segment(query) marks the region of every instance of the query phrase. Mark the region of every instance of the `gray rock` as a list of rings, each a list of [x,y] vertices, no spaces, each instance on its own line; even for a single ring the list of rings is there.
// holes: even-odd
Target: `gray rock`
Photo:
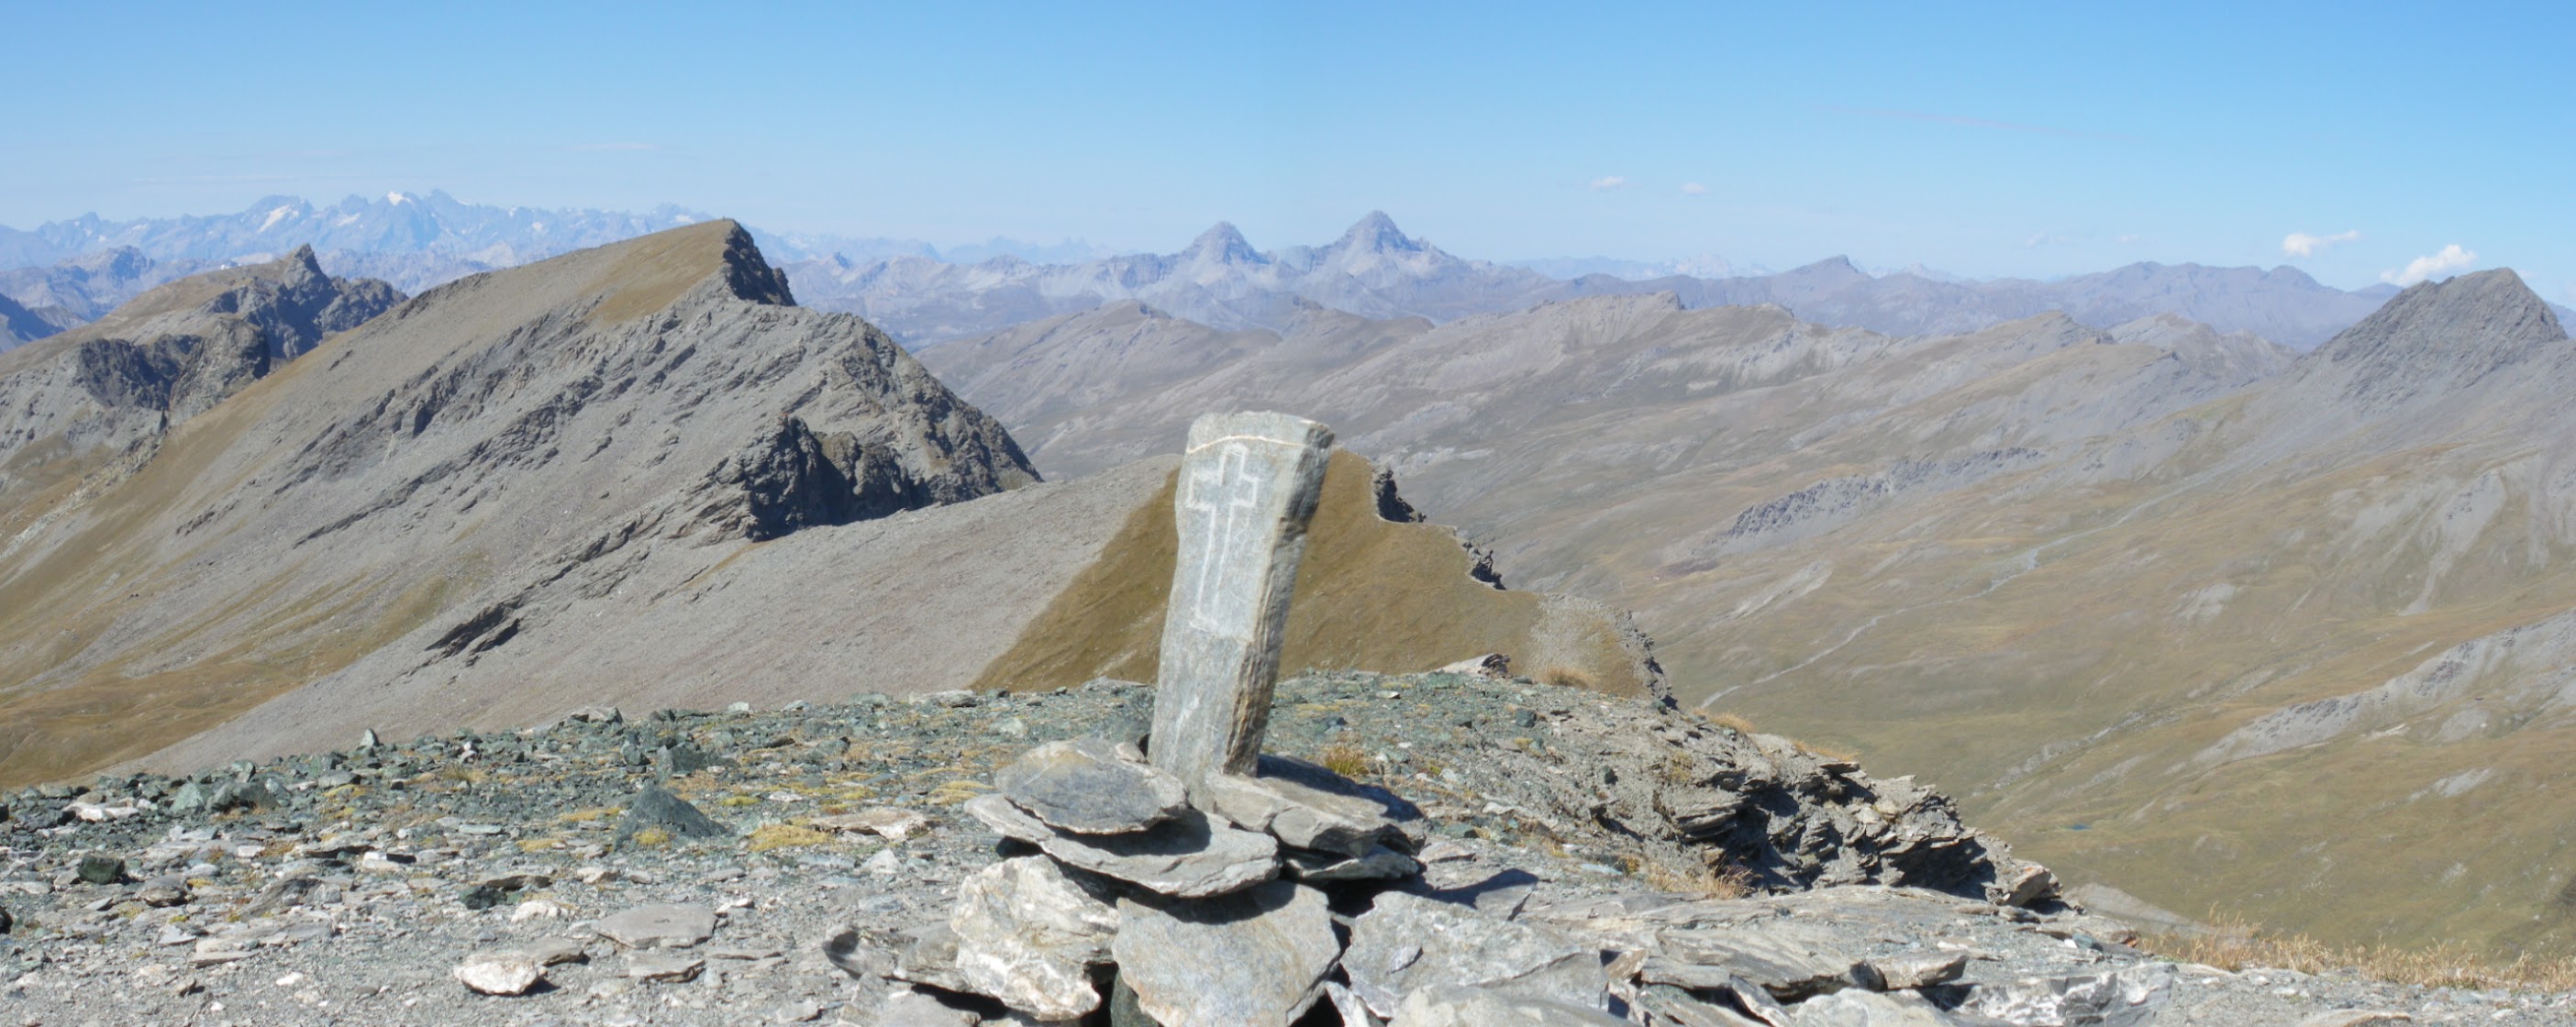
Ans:
[[[1694,989],[1727,987],[1734,979],[1749,982],[1784,1002],[1848,988],[1876,989],[1884,986],[1875,968],[1847,951],[1831,929],[1778,921],[1732,927],[1673,930],[1662,932],[1663,952],[1646,960],[1638,975],[1643,981]]]
[[[1038,845],[1043,851],[1068,865],[1136,885],[1159,894],[1182,898],[1202,898],[1236,891],[1276,877],[1279,867],[1277,842],[1269,836],[1238,830],[1215,822],[1193,809],[1148,831],[1129,835],[1080,836],[1055,831],[995,793],[966,802],[967,811],[1004,836]]]
[[[1282,757],[1262,755],[1257,762],[1257,775],[1212,774],[1203,781],[1200,796],[1203,806],[1249,830],[1265,831],[1292,847],[1336,852],[1357,858],[1387,844],[1410,848],[1398,824],[1400,802],[1381,790],[1368,788],[1318,765]]]
[[[1330,1002],[1345,1027],[1379,1027],[1384,1022],[1370,1011],[1362,1000],[1346,986],[1338,982],[1327,980],[1324,985],[1326,1000]]]
[[[159,908],[181,905],[189,901],[192,894],[185,878],[175,874],[157,876],[148,881],[136,891],[135,898],[148,906]]]
[[[1138,832],[1171,819],[1187,806],[1187,794],[1178,777],[1119,751],[1118,745],[1095,737],[1046,743],[1031,749],[996,775],[1001,795],[1033,816],[1058,830],[1087,834]]]
[[[958,940],[954,961],[957,977],[972,990],[1042,1020],[1066,1020],[1088,1014],[1101,1004],[1090,970],[1109,961],[1110,940],[1119,925],[1118,910],[1041,855],[1006,860],[977,872],[962,883],[949,923]]]
[[[1908,990],[1949,983],[1962,977],[1968,962],[1968,954],[1960,951],[1925,951],[1907,953],[1870,960],[1869,964],[1881,979],[1883,988],[1890,990]]]
[[[716,918],[712,911],[700,907],[671,904],[660,904],[634,908],[601,919],[593,925],[597,934],[630,949],[691,948],[710,939],[716,929]]]
[[[2134,1027],[2154,1022],[2155,1014],[2171,997],[2175,973],[2169,964],[2147,963],[2104,973],[2052,978],[2031,978],[2012,984],[1980,984],[1972,986],[1954,1011],[2028,1027],[2055,1027],[2067,1024]]]
[[[636,834],[648,828],[659,828],[675,836],[709,838],[726,836],[730,831],[694,806],[653,783],[647,781],[630,803],[620,823],[616,838],[621,844],[631,841]]]
[[[1704,1000],[1697,994],[1669,985],[1653,985],[1640,989],[1636,1004],[1651,1013],[1658,1023],[1668,1022],[1677,1027],[1765,1027],[1774,1021],[1746,1016],[1730,1008]],[[1788,1024],[1788,1013],[1779,1010],[1777,1025]]]
[[[956,966],[960,939],[948,923],[942,922],[915,927],[905,935],[893,966],[883,972],[886,977],[951,992],[968,993],[974,991],[959,974]],[[858,960],[835,958],[835,963],[847,970]]]
[[[125,860],[113,857],[92,855],[82,857],[77,866],[76,875],[83,882],[98,885],[114,884],[125,880],[127,872]]]
[[[1174,500],[1178,545],[1160,652],[1152,753],[1153,763],[1178,775],[1194,792],[1209,773],[1252,774],[1270,711],[1287,612],[1309,522],[1317,505],[1333,434],[1319,423],[1277,413],[1204,414],[1191,425]]]
[[[1122,981],[1135,992],[1139,1008],[1164,1027],[1287,1027],[1321,997],[1323,978],[1332,969],[1339,946],[1324,893],[1288,882],[1274,882],[1217,898],[1191,902],[1144,901],[1122,897],[1118,907],[1120,922],[1112,947]]]
[[[323,883],[315,877],[293,876],[274,881],[262,888],[251,902],[237,912],[241,919],[250,919],[275,914],[305,903],[306,899],[324,888]]]
[[[542,964],[521,953],[514,952],[476,953],[451,970],[452,978],[475,992],[488,995],[513,996],[525,994],[545,979]]]
[[[664,952],[636,952],[628,956],[625,976],[634,980],[670,983],[681,983],[695,979],[705,966],[704,958],[688,954]]]
[[[200,782],[189,781],[175,790],[165,804],[166,808],[175,813],[191,813],[207,809],[213,791]]]
[[[1996,881],[1987,887],[1988,898],[1999,906],[2025,906],[2056,897],[2059,892],[2059,883],[2050,870],[2035,863],[2013,861],[2001,867]]]
[[[981,1015],[931,991],[914,987],[902,987],[890,992],[873,1023],[879,1027],[975,1027],[985,1021]]]
[[[1862,991],[1843,991],[1809,1000],[1795,1007],[1793,1023],[1797,1027],[1954,1027],[1963,1023],[1919,995],[1907,993],[1878,993]]]
[[[588,961],[589,956],[583,943],[577,939],[557,937],[536,940],[520,946],[516,951],[542,966],[549,966]]]
[[[1543,929],[1485,915],[1469,908],[1398,892],[1379,894],[1372,909],[1354,922],[1349,949],[1341,960],[1353,990],[1380,1016],[1394,1016],[1406,995],[1418,989],[1448,985],[1473,986],[1594,1011],[1607,1008],[1607,987],[1597,950]]]
[[[1593,1008],[1555,1002],[1522,994],[1458,985],[1437,985],[1412,991],[1404,998],[1389,1027],[1628,1027],[1629,1022]]]
[[[1420,872],[1422,866],[1412,858],[1387,847],[1379,846],[1363,857],[1345,857],[1338,853],[1317,852],[1309,850],[1283,850],[1283,867],[1287,878],[1313,883],[1362,880],[1380,880],[1410,877]]]

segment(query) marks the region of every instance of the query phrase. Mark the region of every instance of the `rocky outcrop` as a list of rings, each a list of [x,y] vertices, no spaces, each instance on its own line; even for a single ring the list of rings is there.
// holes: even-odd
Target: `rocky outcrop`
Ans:
[[[33,446],[46,446],[50,460],[76,458],[98,449],[120,450],[189,420],[318,345],[325,336],[355,327],[404,298],[382,281],[336,279],[322,273],[308,247],[269,263],[214,272],[162,285],[88,325],[15,351],[0,361],[0,400],[13,414],[0,428],[0,463]]]
[[[2365,411],[2388,409],[2416,399],[2469,388],[2509,366],[2536,358],[2540,349],[2567,342],[2568,337],[2556,314],[2511,269],[2494,269],[2409,287],[2368,317],[2321,347],[2302,369],[2304,378],[2330,379],[2340,387],[2340,398]]]

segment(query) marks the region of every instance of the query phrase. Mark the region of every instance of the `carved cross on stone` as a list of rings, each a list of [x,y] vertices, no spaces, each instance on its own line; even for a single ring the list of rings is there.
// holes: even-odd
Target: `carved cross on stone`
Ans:
[[[1175,502],[1179,546],[1162,639],[1151,749],[1152,762],[1182,778],[1195,798],[1209,774],[1253,774],[1273,695],[1288,607],[1308,527],[1318,502],[1333,435],[1323,424],[1275,412],[1202,415],[1190,429]]]

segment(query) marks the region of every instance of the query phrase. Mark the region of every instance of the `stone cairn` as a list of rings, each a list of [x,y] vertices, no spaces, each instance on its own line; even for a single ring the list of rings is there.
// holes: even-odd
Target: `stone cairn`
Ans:
[[[1334,436],[1321,424],[1272,412],[1204,415],[1191,426],[1176,499],[1179,546],[1167,612],[1148,755],[1132,743],[1091,738],[1040,744],[997,775],[998,791],[968,802],[966,810],[1003,836],[1008,857],[963,881],[949,924],[920,931],[888,975],[913,986],[892,996],[884,1023],[938,1019],[903,1015],[908,1003],[929,1014],[944,993],[984,996],[1030,1022],[1094,1020],[1105,1002],[1110,1024],[1173,1027],[1286,1027],[1321,1001],[1331,1001],[1345,1023],[1374,1024],[1369,1006],[1391,1015],[1395,994],[1368,973],[1345,974],[1353,985],[1328,979],[1346,958],[1335,909],[1367,908],[1380,893],[1419,885],[1422,818],[1408,802],[1310,763],[1261,754],[1291,592]]]

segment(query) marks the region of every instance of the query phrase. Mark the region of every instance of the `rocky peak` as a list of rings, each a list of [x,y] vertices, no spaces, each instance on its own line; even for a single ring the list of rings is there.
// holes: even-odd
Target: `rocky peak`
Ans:
[[[1388,215],[1381,211],[1372,211],[1347,230],[1334,245],[1335,249],[1385,253],[1418,251],[1426,248],[1420,241],[1407,237],[1396,225]]]
[[[1796,281],[1805,286],[1827,285],[1838,286],[1869,281],[1871,277],[1853,264],[1847,256],[1837,255],[1781,273],[1778,278]]]
[[[787,275],[768,263],[748,231],[736,221],[724,220],[717,222],[725,228],[719,274],[729,291],[738,298],[755,303],[782,306],[796,306]]]
[[[2308,360],[2309,376],[2337,378],[2344,397],[2374,407],[2390,406],[2417,396],[2445,392],[2480,381],[2501,368],[2527,360],[2568,337],[2556,314],[2511,269],[2496,269],[2408,287],[2362,321],[2334,337]]]
[[[1219,221],[1196,238],[1180,255],[1183,263],[1251,264],[1263,262],[1260,255],[1230,222]]]

